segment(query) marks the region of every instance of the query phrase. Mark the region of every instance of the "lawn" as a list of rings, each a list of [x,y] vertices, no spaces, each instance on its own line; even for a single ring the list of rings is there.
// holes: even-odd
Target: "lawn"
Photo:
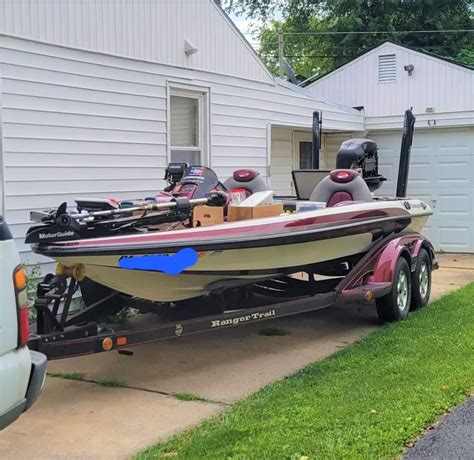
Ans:
[[[474,386],[474,283],[445,297],[412,315],[404,322],[386,326],[353,345],[322,361],[313,364],[290,377],[268,386],[219,415],[168,441],[150,448],[138,455],[139,459],[170,457],[195,459],[208,458],[277,458],[300,459],[306,457],[311,459],[334,458],[392,458],[403,451],[404,447],[447,410],[464,400]]]

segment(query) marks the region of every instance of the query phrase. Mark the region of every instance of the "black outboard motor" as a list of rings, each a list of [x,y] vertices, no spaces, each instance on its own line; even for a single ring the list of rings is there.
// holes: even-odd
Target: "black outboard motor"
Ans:
[[[378,189],[386,179],[378,171],[378,152],[377,145],[373,140],[367,139],[350,139],[342,143],[336,157],[336,169],[353,169],[358,171],[366,182],[371,192]]]

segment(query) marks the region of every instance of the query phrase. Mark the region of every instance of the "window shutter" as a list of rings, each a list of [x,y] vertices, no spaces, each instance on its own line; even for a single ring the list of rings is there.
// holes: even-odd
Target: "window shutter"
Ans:
[[[396,82],[396,54],[391,54],[389,55],[378,55],[378,82],[383,83]]]

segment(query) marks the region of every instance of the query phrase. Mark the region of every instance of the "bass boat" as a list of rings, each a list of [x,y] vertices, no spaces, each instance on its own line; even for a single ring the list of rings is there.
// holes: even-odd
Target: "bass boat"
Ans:
[[[378,241],[391,234],[409,231],[420,232],[433,211],[426,203],[418,199],[374,197],[372,191],[379,186],[375,142],[364,139],[344,143],[340,157],[346,161],[351,151],[360,156],[357,169],[336,169],[316,185],[306,207],[296,200],[280,200],[284,211],[275,216],[233,221],[226,219],[217,225],[193,227],[193,212],[196,206],[204,205],[222,207],[226,213],[236,189],[248,196],[266,190],[265,181],[253,170],[238,170],[222,185],[211,168],[172,164],[166,172],[170,185],[166,191],[142,201],[118,202],[111,200],[78,199],[73,211],[64,203],[57,209],[31,215],[38,224],[29,229],[26,240],[35,252],[56,260],[63,271],[72,274],[80,282],[85,281],[135,298],[156,302],[177,302],[254,284],[264,280],[281,278],[303,271],[312,274],[344,276]]]

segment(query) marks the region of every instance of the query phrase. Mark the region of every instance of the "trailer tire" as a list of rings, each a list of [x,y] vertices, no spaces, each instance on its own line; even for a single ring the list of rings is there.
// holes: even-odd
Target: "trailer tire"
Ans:
[[[423,307],[428,304],[431,292],[432,272],[432,263],[431,258],[426,249],[421,249],[417,258],[415,271],[413,272],[412,279],[412,287],[411,310],[415,310]]]
[[[399,257],[395,266],[394,274],[391,291],[383,297],[376,299],[376,307],[379,318],[382,322],[395,322],[405,319],[409,313],[411,300],[411,272],[410,267],[407,261],[404,257]]]

